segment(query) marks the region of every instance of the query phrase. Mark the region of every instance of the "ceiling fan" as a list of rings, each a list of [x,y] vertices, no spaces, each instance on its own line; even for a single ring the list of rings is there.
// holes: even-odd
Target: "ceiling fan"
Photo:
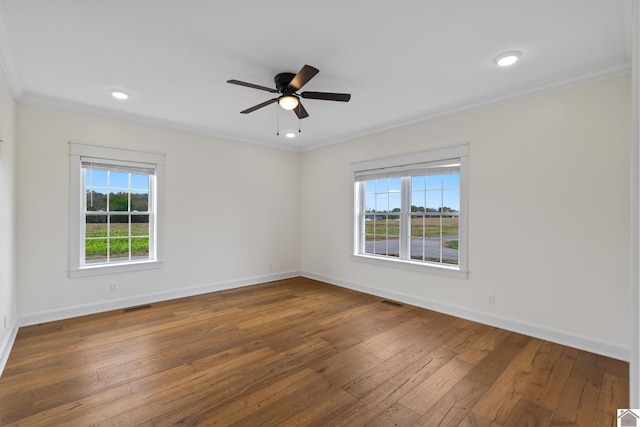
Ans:
[[[227,83],[239,85],[274,93],[280,93],[280,96],[261,103],[242,111],[241,114],[247,114],[276,102],[285,110],[293,110],[300,120],[309,116],[306,110],[301,103],[300,98],[348,102],[351,96],[350,94],[342,93],[314,92],[308,91],[297,93],[301,88],[320,71],[316,68],[305,64],[300,71],[296,74],[286,72],[277,74],[274,78],[276,89],[237,80],[228,80]]]

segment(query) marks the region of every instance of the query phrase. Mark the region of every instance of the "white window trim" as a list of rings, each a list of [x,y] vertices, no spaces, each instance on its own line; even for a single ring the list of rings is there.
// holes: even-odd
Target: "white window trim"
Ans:
[[[468,279],[468,189],[469,185],[468,172],[469,143],[459,145],[436,148],[431,150],[395,156],[352,163],[351,168],[354,183],[353,187],[354,191],[353,248],[352,260],[376,265],[399,268],[431,273],[464,279]],[[379,256],[357,252],[363,245],[358,240],[361,234],[360,207],[361,201],[357,196],[358,192],[355,174],[367,171],[384,170],[388,171],[413,165],[438,161],[453,158],[460,158],[460,197],[459,236],[460,246],[458,255],[459,259],[457,266],[416,261],[385,256]],[[403,213],[407,208],[408,200],[403,200]]]
[[[69,237],[69,277],[79,277],[162,268],[162,238],[158,239],[158,231],[164,229],[161,225],[163,220],[164,155],[159,153],[151,153],[139,151],[92,145],[74,142],[69,142],[70,174]],[[81,265],[81,246],[84,235],[84,224],[82,220],[82,211],[85,200],[84,191],[82,183],[81,159],[87,157],[102,159],[107,161],[143,163],[156,165],[155,186],[154,210],[156,219],[153,233],[155,252],[155,260],[132,261],[105,265]]]

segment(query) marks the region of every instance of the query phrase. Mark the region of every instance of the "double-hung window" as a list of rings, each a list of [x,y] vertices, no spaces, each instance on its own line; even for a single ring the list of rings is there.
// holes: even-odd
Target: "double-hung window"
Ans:
[[[70,143],[71,175],[71,221],[70,276],[78,276],[153,268],[159,267],[158,223],[160,190],[162,179],[164,156],[159,154]]]
[[[355,187],[354,252],[356,259],[417,269],[424,269],[439,273],[462,277],[467,277],[467,176],[468,144],[411,154],[356,163],[352,165]]]

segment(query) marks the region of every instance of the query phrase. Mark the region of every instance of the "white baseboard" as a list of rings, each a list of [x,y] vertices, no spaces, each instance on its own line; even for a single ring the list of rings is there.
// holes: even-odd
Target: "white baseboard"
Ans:
[[[229,281],[203,285],[187,288],[106,301],[79,306],[67,307],[62,309],[23,315],[18,317],[18,325],[21,327],[60,320],[130,307],[192,296],[236,288],[253,285],[300,276],[299,270],[268,275],[252,277]]]
[[[18,325],[15,321],[11,328],[11,333],[7,335],[3,341],[0,346],[0,377],[1,377],[9,357],[12,348],[16,338],[18,330]]]
[[[613,343],[596,340],[592,338],[568,332],[487,313],[456,306],[448,305],[413,296],[381,289],[328,276],[306,271],[302,271],[301,276],[357,291],[401,302],[458,317],[515,332],[590,352],[625,361],[629,361],[630,354],[629,349]]]

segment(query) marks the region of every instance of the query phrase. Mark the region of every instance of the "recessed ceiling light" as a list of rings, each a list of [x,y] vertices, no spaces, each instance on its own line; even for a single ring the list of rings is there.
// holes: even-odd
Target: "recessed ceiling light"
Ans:
[[[284,135],[288,138],[295,138],[296,134],[293,132],[288,132]]]
[[[494,62],[499,66],[504,67],[512,65],[517,62],[520,56],[521,56],[521,52],[517,51],[509,51],[511,52],[506,52],[502,54],[495,58]]]
[[[112,90],[111,93],[111,95],[115,98],[119,100],[125,100],[129,98],[129,96],[126,92],[119,90]]]

